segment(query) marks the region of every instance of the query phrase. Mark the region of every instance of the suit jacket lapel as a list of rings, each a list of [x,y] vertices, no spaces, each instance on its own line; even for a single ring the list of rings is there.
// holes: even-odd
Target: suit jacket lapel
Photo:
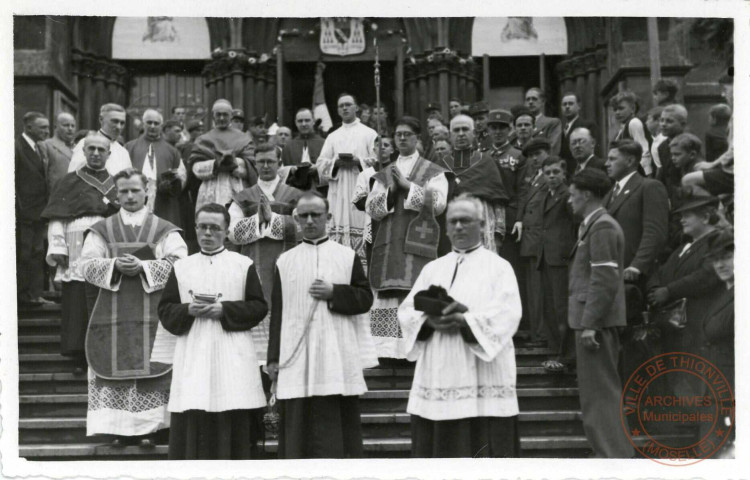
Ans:
[[[607,209],[609,213],[614,214],[619,209],[626,199],[636,191],[641,185],[643,181],[643,177],[636,173],[628,180],[622,190]],[[612,192],[610,192],[607,197],[607,202],[608,202]]]
[[[553,208],[562,198],[564,196],[563,191],[560,187],[554,192],[554,196],[550,199],[549,197],[545,197],[545,201],[544,212],[546,212]]]
[[[598,219],[602,215],[607,211],[603,209],[600,210],[592,216],[589,222],[586,226],[583,234],[579,237],[571,251],[570,255],[567,257],[572,259],[578,247],[583,241],[587,236],[590,230],[593,225]]]
[[[23,137],[22,137],[17,140],[20,142],[22,151],[24,155],[24,160],[28,163],[43,177],[45,177],[44,172],[46,171],[44,159],[43,155],[41,156],[29,145]],[[41,149],[39,149],[40,155],[41,153]]]

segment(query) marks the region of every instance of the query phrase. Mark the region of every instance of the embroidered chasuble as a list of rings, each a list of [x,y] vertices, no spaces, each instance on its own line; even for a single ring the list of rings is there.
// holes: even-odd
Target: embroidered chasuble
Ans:
[[[257,184],[235,195],[229,210],[230,215],[229,240],[241,246],[240,253],[252,259],[259,275],[265,299],[269,306],[269,313],[272,309],[272,297],[271,293],[276,262],[280,254],[292,248],[301,240],[292,213],[298,199],[302,192],[298,189],[285,185],[278,177],[266,187],[266,182],[261,181]],[[265,364],[269,337],[270,315],[267,315],[262,322],[252,329],[258,359],[261,364]],[[261,225],[259,221],[258,211],[262,196],[266,197],[271,208],[271,220]]]
[[[416,279],[423,266],[438,256],[438,247],[444,232],[437,219],[442,219],[447,203],[449,171],[415,154],[409,157],[399,157],[397,161],[373,175],[371,180],[372,188],[366,202],[366,211],[378,225],[373,241],[372,255],[368,273],[371,285],[377,294],[370,315],[372,332],[379,357],[404,358],[405,352],[402,343],[403,338],[397,319],[397,309]],[[398,167],[412,186],[405,192],[393,186],[391,170]],[[429,196],[432,200],[431,204],[424,202]]]
[[[328,185],[328,197],[332,218],[328,226],[330,239],[355,250],[361,259],[365,259],[363,235],[365,223],[365,214],[357,209],[352,203],[358,174],[365,169],[364,159],[375,157],[374,142],[378,133],[361,123],[358,118],[352,123],[343,125],[327,137],[315,166],[318,170],[321,185]],[[344,166],[337,163],[339,154],[350,154],[359,158],[361,163],[357,166]]]
[[[196,201],[196,211],[202,206],[208,203],[217,203],[225,206],[231,202],[233,196],[246,188],[255,184],[258,178],[257,172],[253,163],[255,146],[250,136],[233,128],[229,128],[222,130],[215,128],[196,139],[190,154],[190,169],[201,182]]]
[[[166,408],[169,395],[170,372],[175,338],[158,324],[157,306],[174,261],[187,255],[187,247],[179,234],[177,227],[153,215],[145,207],[138,212],[128,212],[124,210],[93,225],[88,231],[82,254],[82,268],[85,279],[100,289],[98,299],[92,311],[86,338],[86,351],[89,364],[89,405],[87,417],[87,434],[143,435],[169,426],[169,416]],[[123,275],[115,269],[115,259],[127,253],[132,254],[141,260],[143,273],[132,277]]]
[[[160,218],[170,222],[179,227],[184,227],[181,216],[180,195],[187,182],[187,172],[181,159],[179,151],[162,138],[153,141],[144,135],[125,144],[125,148],[129,154],[134,168],[139,170],[148,178],[148,200],[146,204],[149,209]]]
[[[436,160],[436,164],[447,169],[455,174],[455,185],[448,197],[452,198],[463,193],[467,193],[478,198],[483,204],[484,227],[483,234],[483,246],[491,251],[496,251],[496,235],[502,237],[506,234],[505,213],[505,208],[509,200],[498,166],[487,156],[483,156],[480,151],[472,149],[453,150],[451,155]]]
[[[507,417],[519,414],[516,392],[516,376],[515,353],[512,338],[518,327],[521,316],[521,303],[516,279],[510,264],[493,252],[481,247],[469,253],[452,252],[430,263],[423,268],[411,291],[399,308],[398,317],[404,336],[408,359],[417,362],[406,412],[434,421],[452,420],[475,417]],[[465,317],[470,335],[461,334],[457,331],[435,331],[425,324],[425,313],[414,309],[414,294],[433,285],[443,287],[452,298],[468,307]]]
[[[132,167],[131,159],[127,150],[115,139],[111,138],[99,129],[99,133],[110,140],[110,155],[106,163],[106,170],[113,176],[121,171]],[[68,173],[74,172],[86,165],[86,160],[83,148],[85,139],[82,139],[74,146],[70,162],[68,166]]]

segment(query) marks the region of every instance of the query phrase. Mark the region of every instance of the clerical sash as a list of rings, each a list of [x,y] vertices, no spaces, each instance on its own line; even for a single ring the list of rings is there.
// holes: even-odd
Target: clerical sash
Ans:
[[[111,380],[137,379],[158,377],[171,371],[172,365],[150,361],[158,323],[157,307],[161,296],[161,290],[151,293],[144,292],[140,275],[131,277],[122,275],[118,292],[100,289],[87,330],[85,345],[87,360],[93,372],[99,377]],[[143,260],[155,260],[154,251],[156,245],[168,234],[179,229],[173,225],[151,214],[147,215],[141,227],[134,228],[124,225],[118,213],[90,227],[107,241],[110,259],[129,253]]]
[[[394,211],[379,223],[372,250],[372,259],[369,268],[369,277],[371,285],[376,291],[395,290],[407,291],[411,289],[417,277],[425,265],[436,257],[440,236],[440,230],[432,212],[431,198],[430,205],[418,212],[405,209],[403,205],[408,193],[398,189],[395,193]],[[444,169],[420,157],[416,162],[408,177],[409,181],[424,188],[430,180],[438,175],[445,173]],[[395,163],[373,175],[371,181],[381,182],[387,187],[393,188],[390,169],[397,168]],[[425,195],[426,205],[429,195]]]

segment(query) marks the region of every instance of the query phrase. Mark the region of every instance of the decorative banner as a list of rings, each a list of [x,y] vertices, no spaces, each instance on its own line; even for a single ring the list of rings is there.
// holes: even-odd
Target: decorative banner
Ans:
[[[347,56],[363,53],[365,49],[365,39],[363,19],[359,18],[335,17],[337,18],[321,18],[321,25],[320,48],[323,53],[329,55]]]
[[[472,35],[472,56],[488,56],[536,56],[541,54],[552,55],[566,55],[568,51],[567,31],[563,17],[477,17],[474,21]]]
[[[115,20],[112,43],[113,59],[210,59],[210,40],[208,26],[205,18],[193,17],[175,17],[161,16],[159,17],[119,17]]]

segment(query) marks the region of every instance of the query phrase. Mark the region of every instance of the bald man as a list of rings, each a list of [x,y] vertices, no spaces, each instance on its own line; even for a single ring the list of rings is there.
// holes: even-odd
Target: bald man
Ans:
[[[39,147],[43,155],[48,159],[47,170],[48,191],[52,191],[57,182],[67,173],[71,158],[74,145],[73,141],[76,130],[76,120],[70,113],[62,112],[56,116],[54,135],[50,138],[40,143]]]
[[[111,142],[103,135],[94,133],[81,140],[81,151],[85,154],[86,164],[62,177],[50,197],[49,203],[40,216],[49,221],[47,263],[56,269],[55,281],[62,282],[61,354],[74,358],[76,365],[75,373],[82,374],[86,371],[86,360],[84,352],[85,337],[89,315],[97,294],[96,288],[86,284],[80,264],[85,231],[94,224],[117,211],[116,205],[117,199],[114,182],[106,167],[111,153]]]
[[[125,110],[121,105],[113,103],[108,103],[101,106],[99,119],[100,121],[100,128],[98,133],[106,138],[110,141],[110,153],[106,165],[107,170],[111,176],[127,168],[133,168],[129,154],[117,140],[123,132],[126,122],[126,114]],[[84,142],[82,139],[74,148],[70,163],[68,167],[68,173],[74,172],[83,166],[87,163],[84,151]]]
[[[181,159],[179,151],[164,138],[162,133],[163,117],[157,110],[149,109],[143,113],[142,121],[144,128],[144,132],[140,137],[127,143],[125,148],[130,156],[134,168],[142,172],[148,178],[146,207],[159,217],[181,228],[183,224],[180,212],[180,199],[181,193],[187,182],[187,171]]]
[[[190,154],[189,167],[201,182],[196,201],[196,211],[206,204],[213,203],[225,205],[232,201],[232,197],[246,188],[256,184],[258,176],[254,163],[254,145],[251,136],[231,127],[232,105],[228,100],[220,99],[212,105],[212,114],[215,128],[197,138]]]

